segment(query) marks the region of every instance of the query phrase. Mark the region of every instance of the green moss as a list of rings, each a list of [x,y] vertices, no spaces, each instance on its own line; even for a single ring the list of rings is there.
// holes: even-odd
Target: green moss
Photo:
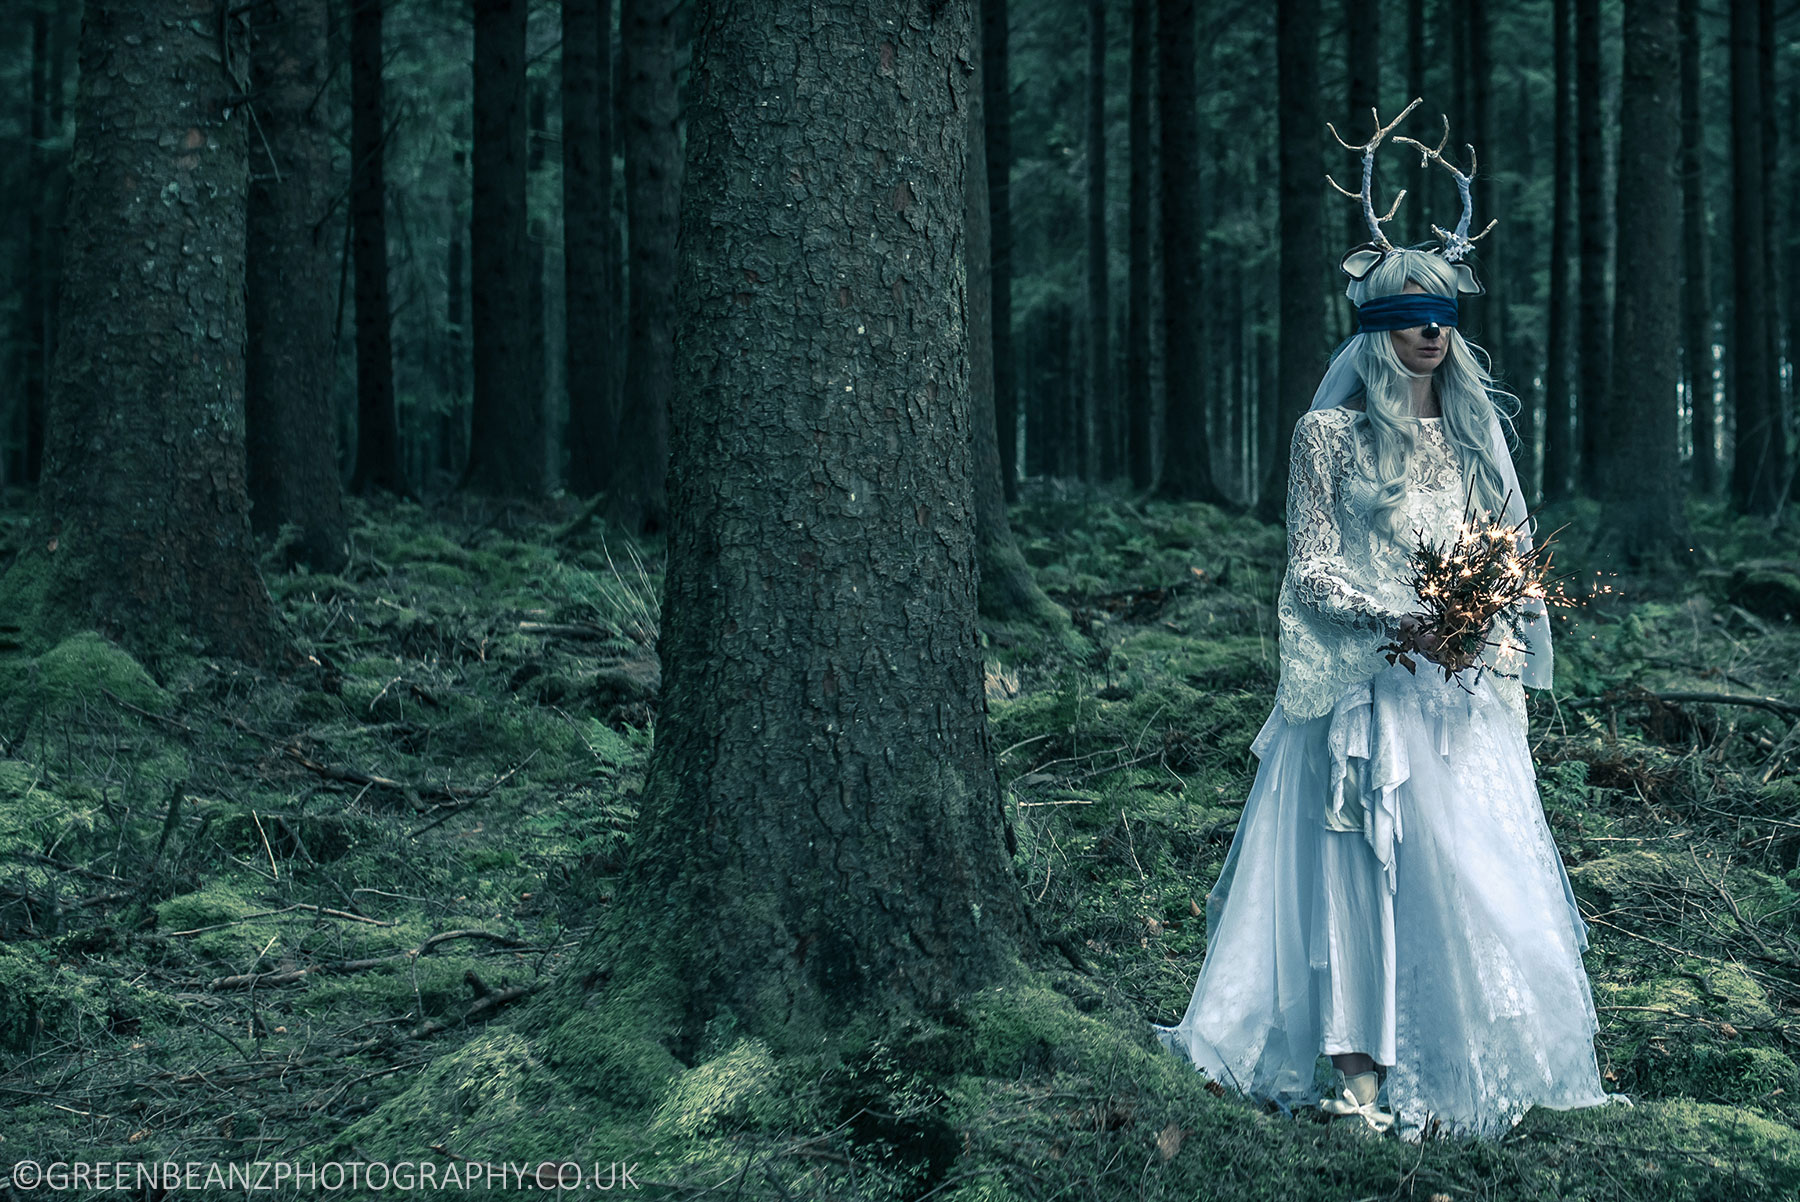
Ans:
[[[97,1024],[104,1008],[86,978],[57,965],[42,950],[35,956],[31,950],[0,945],[0,1053],[28,1052],[40,1035],[75,1036],[80,1026]]]
[[[1617,901],[1628,900],[1640,891],[1641,882],[1665,880],[1672,862],[1666,853],[1638,849],[1620,852],[1581,864],[1569,870],[1571,884],[1580,899],[1607,909]]]
[[[577,1010],[560,1020],[540,1042],[546,1062],[556,1067],[568,1082],[621,1108],[640,1109],[656,1102],[682,1067],[661,1041],[641,1006],[628,998],[599,1001],[591,1008]]]
[[[765,1042],[755,1039],[742,1039],[727,1051],[685,1072],[673,1080],[653,1119],[651,1126],[690,1137],[746,1127],[773,1129],[793,1115],[792,1097],[786,1090],[780,1067]]]
[[[0,853],[43,853],[59,842],[71,850],[79,846],[84,836],[93,832],[99,811],[84,791],[49,785],[40,767],[24,761],[0,761]]]
[[[133,657],[97,632],[84,631],[68,637],[37,658],[34,671],[29,674],[25,699],[32,709],[51,715],[63,714],[81,706],[97,706],[113,712],[117,708],[100,690],[108,690],[128,703],[158,714],[169,712],[172,700]]]
[[[280,954],[279,928],[271,918],[249,919],[245,916],[278,908],[252,902],[224,882],[213,881],[197,891],[167,899],[156,906],[158,931],[168,935],[187,930],[195,934],[178,936],[181,943],[203,959],[236,972],[250,971],[261,956]]]

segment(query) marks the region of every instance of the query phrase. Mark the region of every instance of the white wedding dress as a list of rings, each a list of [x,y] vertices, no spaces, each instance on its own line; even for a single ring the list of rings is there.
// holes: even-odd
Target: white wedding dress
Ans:
[[[1378,652],[1399,617],[1420,607],[1406,580],[1414,530],[1441,544],[1455,538],[1468,493],[1440,419],[1420,419],[1395,540],[1373,524],[1372,438],[1362,413],[1337,406],[1303,414],[1295,430],[1289,494],[1289,564],[1279,597],[1281,676],[1273,711],[1251,748],[1261,763],[1219,879],[1207,899],[1208,949],[1190,1004],[1179,1025],[1154,1028],[1164,1044],[1218,1082],[1287,1106],[1318,1101],[1322,1054],[1362,1051],[1388,1067],[1384,1092],[1401,1134],[1503,1134],[1533,1105],[1564,1109],[1606,1103],[1594,1053],[1595,1009],[1581,957],[1587,934],[1542,811],[1528,745],[1517,644],[1495,653],[1493,663],[1511,678],[1485,672],[1470,692],[1420,657],[1416,676]]]

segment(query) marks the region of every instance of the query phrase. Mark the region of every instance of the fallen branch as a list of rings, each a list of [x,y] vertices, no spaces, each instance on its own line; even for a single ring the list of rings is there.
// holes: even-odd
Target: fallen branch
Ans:
[[[222,715],[227,722],[280,749],[282,755],[324,778],[365,787],[381,787],[398,793],[417,804],[422,798],[441,798],[447,801],[468,804],[486,796],[508,780],[530,760],[531,756],[487,784],[480,786],[436,785],[417,785],[352,769],[323,764],[311,759],[292,741],[278,739],[251,726],[236,715]]]
[[[298,968],[259,973],[247,973],[215,978],[207,986],[212,990],[255,988],[293,984],[315,975],[342,975],[374,969],[398,962],[416,959],[442,943],[458,939],[483,939],[511,948],[523,947],[522,942],[511,937],[476,929],[460,929],[433,935],[415,949],[395,952],[380,957],[332,962]]]
[[[1569,699],[1566,704],[1577,709],[1632,702],[1658,702],[1664,704],[1719,704],[1760,708],[1785,716],[1800,716],[1800,704],[1777,697],[1695,691],[1657,693],[1645,691],[1610,693],[1595,697]]]

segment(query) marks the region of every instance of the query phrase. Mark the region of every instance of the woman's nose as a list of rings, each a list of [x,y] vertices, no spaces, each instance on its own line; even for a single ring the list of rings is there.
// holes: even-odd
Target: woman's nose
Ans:
[[[1421,328],[1421,337],[1428,340],[1433,340],[1439,337],[1441,332],[1441,327],[1435,323],[1426,325]]]

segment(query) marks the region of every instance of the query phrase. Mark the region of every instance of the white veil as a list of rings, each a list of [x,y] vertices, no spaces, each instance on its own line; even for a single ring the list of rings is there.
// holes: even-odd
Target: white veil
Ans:
[[[1525,645],[1516,667],[1523,684],[1532,688],[1547,689],[1552,686],[1554,665],[1547,608],[1541,600],[1529,603],[1519,629]],[[1497,409],[1491,420],[1494,459],[1501,473],[1507,523],[1520,529],[1519,550],[1528,552],[1532,547],[1533,524],[1527,522],[1527,507]],[[1309,407],[1312,411],[1341,405],[1362,388],[1351,350],[1356,336],[1352,335],[1334,354]],[[1346,291],[1352,300],[1360,303],[1361,281],[1353,280]],[[1509,654],[1500,666],[1505,672],[1515,670]]]

